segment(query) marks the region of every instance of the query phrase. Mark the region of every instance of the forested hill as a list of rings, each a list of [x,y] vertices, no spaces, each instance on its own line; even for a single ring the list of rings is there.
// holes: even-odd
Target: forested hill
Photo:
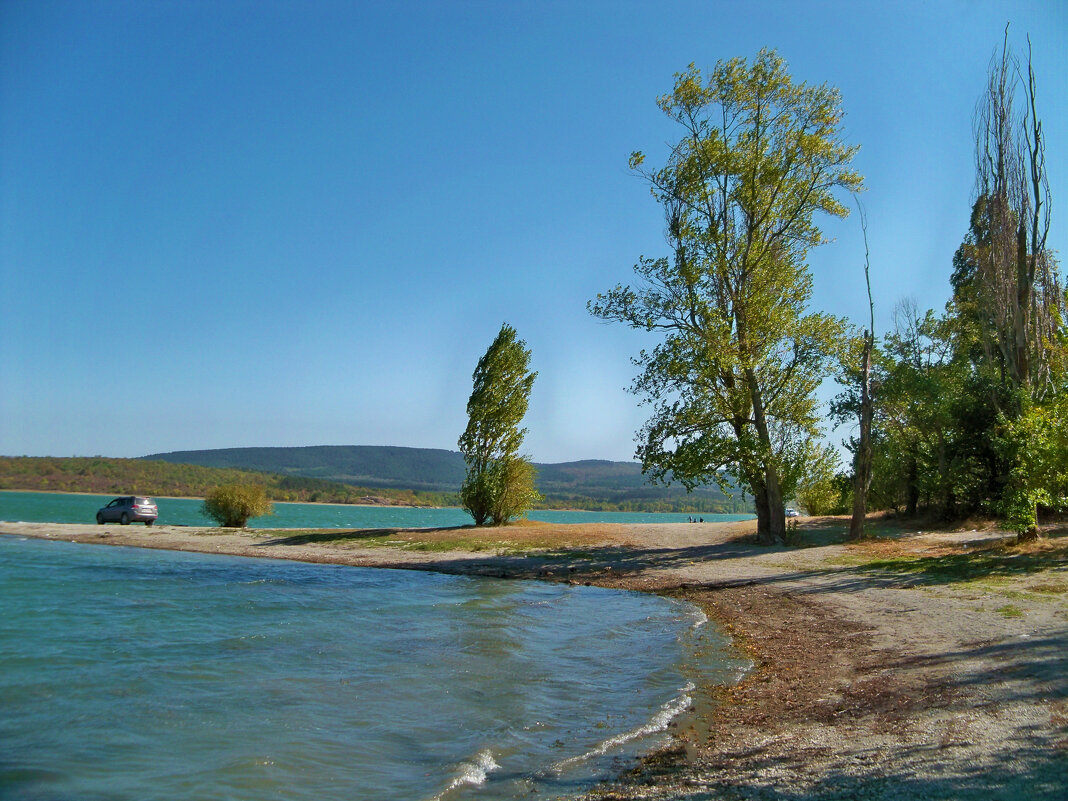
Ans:
[[[360,486],[451,493],[458,492],[467,468],[460,453],[447,450],[376,446],[311,446],[292,447],[240,448],[161,453],[143,457],[150,460],[261,471],[283,475],[310,477]],[[749,505],[739,496],[728,498],[715,486],[688,493],[679,485],[669,487],[649,486],[637,463],[592,460],[555,464],[538,464],[537,487],[551,506],[573,506],[585,508],[617,508],[715,512],[750,511]]]
[[[370,446],[311,446],[307,447],[273,447],[180,451],[149,455],[145,459],[220,468],[234,468],[323,479],[360,486],[415,489],[445,492],[458,491],[465,475],[466,469],[462,456],[457,452],[442,450]]]

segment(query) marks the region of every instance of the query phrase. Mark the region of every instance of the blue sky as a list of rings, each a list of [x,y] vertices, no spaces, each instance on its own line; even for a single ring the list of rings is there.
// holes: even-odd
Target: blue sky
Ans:
[[[0,15],[0,454],[136,456],[173,449],[330,444],[373,444],[456,449],[475,364],[505,320],[530,346],[539,375],[530,404],[526,449],[536,461],[633,457],[633,436],[646,414],[626,390],[635,371],[628,359],[649,342],[645,335],[593,320],[586,301],[630,277],[637,257],[665,255],[661,210],[626,166],[628,153],[641,148],[656,165],[679,132],[654,106],[680,69],[776,47],[797,79],[841,88],[847,141],[862,145],[854,166],[864,175],[878,330],[886,330],[901,297],[939,310],[948,297],[952,255],[966,231],[973,188],[972,113],[1006,22],[1018,53],[1031,34],[1053,201],[1052,247],[1066,253],[1068,188],[1068,4],[1061,2],[393,2],[124,2],[5,0]],[[823,221],[833,243],[811,252],[815,308],[864,320],[863,247],[857,217]]]

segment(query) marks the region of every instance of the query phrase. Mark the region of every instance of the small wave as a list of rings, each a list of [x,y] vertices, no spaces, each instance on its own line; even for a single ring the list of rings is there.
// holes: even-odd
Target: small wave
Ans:
[[[552,770],[557,773],[594,758],[604,755],[613,749],[634,740],[664,731],[672,720],[686,709],[693,702],[690,693],[696,688],[692,682],[688,682],[679,696],[664,704],[660,709],[648,722],[637,728],[607,739],[584,754],[559,761],[552,766]]]
[[[494,759],[491,751],[487,749],[478,753],[473,761],[460,763],[457,775],[445,789],[430,801],[442,801],[452,791],[465,785],[476,786],[484,784],[488,777],[489,773],[501,767]]]
[[[702,609],[695,607],[694,617],[694,621],[691,626],[691,632],[695,631],[707,623],[709,619]]]

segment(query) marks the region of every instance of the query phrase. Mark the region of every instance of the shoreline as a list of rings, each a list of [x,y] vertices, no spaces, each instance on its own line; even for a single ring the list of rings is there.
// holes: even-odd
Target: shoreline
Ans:
[[[873,573],[853,564],[869,550],[890,547],[828,543],[800,549],[758,547],[748,541],[755,523],[528,525],[501,530],[504,536],[556,537],[569,546],[559,551],[506,553],[477,550],[407,550],[395,547],[365,547],[366,532],[352,531],[291,535],[281,531],[0,523],[0,533],[72,541],[509,578],[552,580],[655,593],[693,602],[725,630],[756,667],[733,687],[697,687],[688,717],[675,720],[672,746],[650,755],[620,779],[583,796],[602,801],[647,798],[886,798],[1063,798],[1068,792],[1068,566],[1056,561],[1048,573],[959,586],[918,581],[915,576]],[[997,540],[1002,532],[905,532],[896,545],[917,553],[975,550]],[[803,521],[802,528],[818,541],[824,521]],[[421,533],[446,539],[456,531]]]

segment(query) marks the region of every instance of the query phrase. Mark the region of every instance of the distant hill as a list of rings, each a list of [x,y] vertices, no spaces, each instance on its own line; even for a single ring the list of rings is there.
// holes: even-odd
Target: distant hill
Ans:
[[[365,487],[444,493],[457,493],[467,471],[461,453],[446,450],[377,446],[310,446],[289,447],[240,448],[173,452],[149,455],[143,459],[220,468],[252,470],[288,476],[300,476]],[[606,508],[715,512],[750,511],[750,506],[739,497],[727,498],[716,486],[703,488],[688,494],[682,486],[650,486],[637,463],[588,460],[555,464],[537,464],[538,474],[537,485],[549,506],[599,509]]]
[[[297,475],[283,475],[238,468],[216,468],[188,463],[97,457],[0,457],[0,489],[63,492],[83,492],[115,495],[137,493],[160,496],[202,497],[215,487],[230,483],[262,484],[271,500],[308,502],[359,503],[394,505],[438,506],[457,503],[453,493],[419,493],[404,489],[365,488]]]
[[[445,492],[458,492],[466,471],[464,460],[459,453],[445,450],[371,446],[310,446],[306,447],[270,447],[180,451],[144,456],[146,460],[199,465],[209,467],[242,469],[314,478],[367,487],[398,488]]]

